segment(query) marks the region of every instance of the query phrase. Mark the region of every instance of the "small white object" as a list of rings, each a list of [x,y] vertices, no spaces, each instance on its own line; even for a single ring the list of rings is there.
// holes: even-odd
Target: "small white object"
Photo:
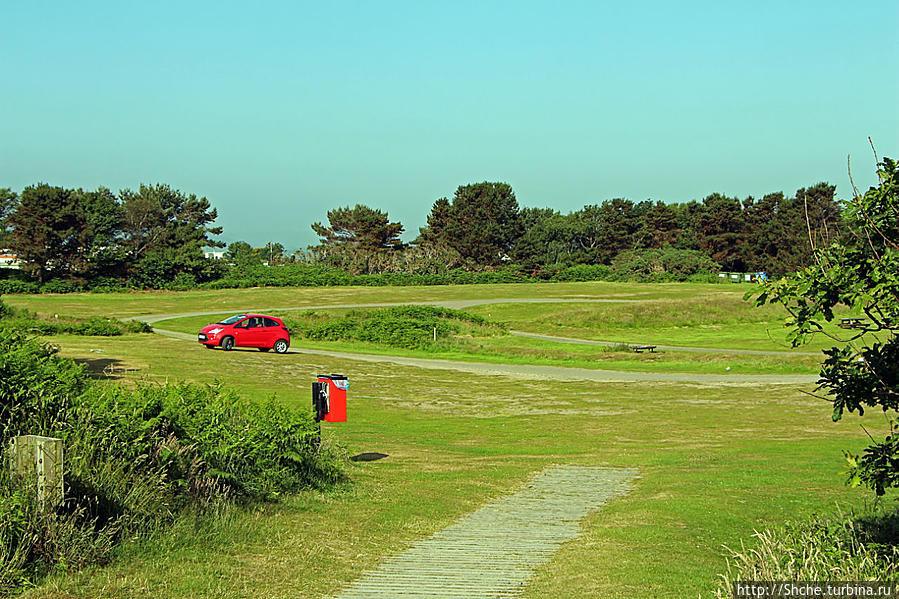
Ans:
[[[727,368],[726,366],[726,371],[730,371],[731,369],[732,368],[728,366]]]

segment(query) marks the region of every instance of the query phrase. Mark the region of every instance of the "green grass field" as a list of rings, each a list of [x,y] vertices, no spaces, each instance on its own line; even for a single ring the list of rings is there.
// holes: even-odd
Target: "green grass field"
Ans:
[[[493,363],[528,364],[650,372],[656,371],[698,373],[768,374],[817,373],[818,356],[790,355],[784,347],[764,346],[767,350],[784,352],[779,355],[764,356],[727,353],[663,351],[636,353],[627,347],[626,336],[619,339],[625,345],[616,347],[566,343],[523,337],[491,331],[482,336],[458,335],[448,343],[440,343],[428,348],[418,349],[397,348],[369,342],[344,341],[326,342],[311,340],[294,334],[291,341],[294,348],[329,349],[352,352]],[[216,315],[192,316],[162,320],[153,324],[157,327],[193,335],[204,325],[226,318],[231,312]],[[498,308],[514,307],[513,314],[529,310],[548,312],[561,319],[577,314],[590,313],[588,304],[501,304]],[[316,321],[331,321],[350,311],[346,309],[317,310],[313,313]],[[494,306],[479,306],[466,310],[489,318]],[[303,316],[301,311],[285,312],[274,310],[273,315],[297,319]],[[564,333],[581,334],[583,339],[590,339],[583,329]],[[594,306],[608,313],[615,309],[608,305]],[[504,319],[517,327],[528,322]],[[545,333],[548,331],[527,327],[533,332]],[[736,349],[752,349],[744,346]]]
[[[539,570],[525,597],[693,597],[710,595],[725,567],[722,545],[737,546],[755,530],[812,513],[862,507],[867,495],[842,486],[842,449],[858,450],[866,444],[855,417],[834,425],[828,404],[790,386],[717,386],[692,383],[605,383],[515,379],[299,354],[276,355],[254,351],[207,351],[195,343],[157,336],[132,334],[113,338],[57,337],[62,354],[82,360],[99,376],[128,385],[141,380],[220,381],[254,398],[271,397],[300,407],[310,405],[310,384],[320,372],[342,372],[350,377],[349,422],[324,425],[324,441],[342,446],[347,455],[378,451],[390,457],[374,462],[346,462],[352,484],[328,493],[306,493],[249,511],[233,510],[213,523],[182,522],[165,536],[123,546],[117,559],[106,568],[57,575],[27,597],[327,597],[390,556],[488,501],[511,492],[533,473],[551,464],[635,467],[641,472],[632,492],[600,509],[583,522],[583,532]],[[716,347],[760,348],[759,334],[777,325],[777,313],[740,308],[745,287],[721,285],[659,285],[580,283],[452,287],[281,289],[111,295],[3,296],[6,302],[46,314],[128,316],[198,312],[228,312],[348,304],[514,298],[637,299],[641,304],[498,304],[466,309],[521,330],[604,340],[608,331],[628,333],[624,340]],[[503,343],[506,337],[489,337],[484,348],[459,354],[524,364],[550,359],[565,365],[599,361],[599,348],[516,341],[513,347]],[[666,353],[647,367],[683,369],[706,354]],[[746,372],[787,372],[757,356],[743,356]],[[616,367],[636,370],[642,361],[627,353]],[[814,371],[814,362],[792,356],[798,371]],[[201,318],[170,323],[192,333]],[[700,331],[718,325],[720,346]],[[878,431],[882,420],[869,414],[864,424]],[[384,347],[347,347],[356,350],[385,351]],[[659,338],[641,337],[654,330]]]

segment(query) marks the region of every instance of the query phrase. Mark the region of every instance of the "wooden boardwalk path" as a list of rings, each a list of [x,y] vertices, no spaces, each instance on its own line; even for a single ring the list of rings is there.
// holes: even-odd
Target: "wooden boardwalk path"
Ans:
[[[628,491],[630,480],[636,476],[636,470],[577,466],[552,466],[540,472],[517,493],[491,502],[448,527],[397,555],[389,558],[376,570],[366,574],[338,595],[337,599],[433,598],[458,599],[517,597],[537,568],[550,560],[561,544],[577,536],[582,519],[611,499]]]

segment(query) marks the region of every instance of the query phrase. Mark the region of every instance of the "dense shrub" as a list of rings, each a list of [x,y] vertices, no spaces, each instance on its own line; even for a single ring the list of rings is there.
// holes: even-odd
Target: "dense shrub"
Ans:
[[[412,286],[518,283],[546,281],[687,281],[717,282],[709,273],[717,270],[717,266],[702,251],[667,249],[661,250],[638,250],[621,253],[611,267],[603,264],[551,265],[528,269],[520,265],[508,264],[498,269],[477,271],[460,268],[450,269],[418,269],[405,272],[385,272],[377,274],[353,274],[322,263],[281,264],[272,266],[254,265],[228,266],[220,261],[207,261],[193,265],[185,265],[160,257],[146,260],[138,271],[125,283],[110,277],[101,277],[88,282],[87,289],[93,292],[123,291],[129,289],[160,289],[175,290],[268,287],[375,286]],[[33,282],[16,279],[0,280],[0,293],[69,292],[83,290],[73,284],[55,280],[40,286]]]
[[[352,275],[344,271],[318,264],[294,264],[269,267],[259,266],[234,269],[222,279],[202,284],[200,288],[241,288],[263,286],[279,287],[284,286],[345,286],[349,285],[370,286],[397,286],[422,285],[511,283],[526,282],[537,280],[513,268],[509,268],[493,271],[475,272],[459,269],[436,273],[389,273]]]
[[[14,330],[39,335],[53,335],[68,334],[88,336],[116,336],[126,333],[147,333],[152,332],[152,328],[144,322],[131,320],[125,321],[100,317],[93,317],[89,319],[76,319],[64,317],[58,317],[51,319],[42,319],[32,312],[22,309],[16,309],[5,306],[0,312],[0,330]]]
[[[72,282],[60,279],[52,279],[40,285],[40,293],[70,293],[82,291],[83,287]]]
[[[197,496],[215,492],[215,484],[228,489],[232,495],[257,499],[272,498],[283,492],[311,486],[320,486],[335,482],[339,473],[316,449],[318,428],[310,412],[287,408],[274,402],[254,403],[216,385],[173,384],[164,386],[145,386],[132,390],[94,387],[80,400],[77,431],[116,431],[114,436],[89,434],[87,445],[117,452],[128,462],[144,460],[148,469],[164,473],[173,491],[183,490]]]
[[[482,327],[492,326],[482,317],[457,310],[427,306],[399,306],[378,310],[356,310],[339,319],[312,325],[307,325],[289,317],[285,320],[292,332],[316,340],[343,341],[359,341],[409,349],[425,349],[433,346],[435,334],[438,342],[461,332],[465,323]]]
[[[5,279],[0,281],[0,295],[7,294],[27,294],[40,292],[40,287],[36,282],[30,281],[26,281],[15,279]]]
[[[684,281],[695,275],[708,275],[719,272],[720,267],[704,253],[696,250],[665,248],[627,251],[618,254],[612,263],[612,271],[623,280],[651,281]]]
[[[0,443],[4,448],[10,437],[19,434],[47,434],[58,429],[67,418],[72,400],[84,391],[89,381],[83,367],[69,360],[58,359],[54,348],[29,338],[23,332],[0,330]]]
[[[108,293],[129,291],[122,280],[112,277],[105,277],[101,276],[93,279],[88,282],[88,290],[93,293]]]
[[[562,269],[552,276],[551,280],[556,281],[583,281],[606,280],[613,280],[616,278],[611,268],[605,265],[597,265],[579,264]]]

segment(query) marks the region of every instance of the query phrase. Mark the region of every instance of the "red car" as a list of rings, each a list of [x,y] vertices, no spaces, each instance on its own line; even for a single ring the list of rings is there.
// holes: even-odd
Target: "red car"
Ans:
[[[279,318],[264,315],[252,314],[238,314],[220,322],[208,325],[202,328],[198,335],[198,341],[210,349],[219,346],[227,352],[235,347],[254,347],[262,351],[268,351],[273,348],[276,353],[286,353],[290,344],[289,330]]]

